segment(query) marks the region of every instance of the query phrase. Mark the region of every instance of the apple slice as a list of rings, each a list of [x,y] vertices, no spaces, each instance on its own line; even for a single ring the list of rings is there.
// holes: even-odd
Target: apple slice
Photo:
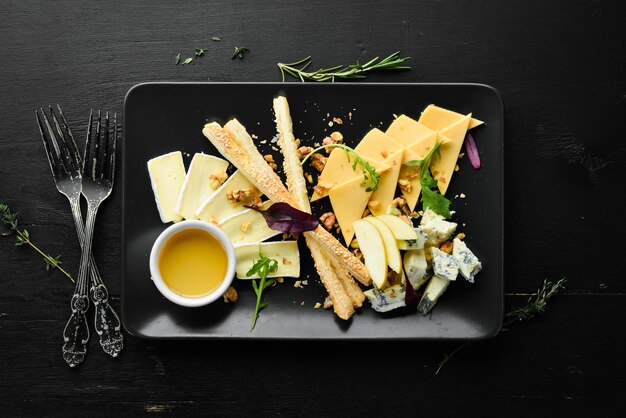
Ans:
[[[376,217],[381,221],[385,223],[388,228],[390,229],[396,240],[402,240],[409,241],[418,239],[417,233],[412,226],[407,223],[398,217],[393,215],[384,214]]]
[[[402,269],[402,260],[395,237],[387,225],[380,220],[372,216],[369,216],[362,219],[375,226],[381,236],[384,245],[388,266],[397,273],[400,273]]]
[[[373,224],[362,219],[354,221],[352,225],[361,251],[364,257],[366,266],[376,287],[380,289],[385,286],[387,279],[387,260],[383,240],[378,230]]]

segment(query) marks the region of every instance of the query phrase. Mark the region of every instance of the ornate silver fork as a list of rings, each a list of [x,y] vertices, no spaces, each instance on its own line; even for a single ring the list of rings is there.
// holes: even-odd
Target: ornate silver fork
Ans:
[[[50,106],[50,113],[55,129],[53,129],[44,111],[40,109],[44,123],[36,111],[37,120],[57,189],[69,199],[80,244],[84,248],[85,232],[80,206],[80,196],[82,188],[81,159],[71,131],[60,107],[57,105],[61,123]],[[89,254],[88,259],[92,279],[89,293],[95,306],[95,328],[104,351],[115,358],[123,347],[123,337],[119,318],[108,302],[108,292],[98,271],[93,257]],[[79,271],[79,279],[72,301],[72,315],[64,330],[63,356],[72,368],[84,360],[89,333],[85,318],[89,304],[86,294],[87,278],[81,284]],[[117,125],[114,121],[114,137],[111,146],[111,164],[114,164],[115,143],[117,132]],[[88,142],[91,134],[92,114],[90,114]],[[108,142],[108,118],[105,137]],[[113,182],[112,167],[110,180],[111,188]],[[101,132],[99,126],[96,131]],[[100,126],[100,117],[97,125]],[[49,133],[47,138],[45,132]]]

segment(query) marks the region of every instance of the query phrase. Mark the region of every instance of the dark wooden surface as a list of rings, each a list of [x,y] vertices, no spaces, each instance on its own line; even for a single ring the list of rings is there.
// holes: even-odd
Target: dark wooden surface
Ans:
[[[626,299],[623,246],[626,145],[626,3],[619,1],[546,2],[535,0],[502,2],[424,1],[299,2],[291,1],[172,2],[0,1],[0,200],[15,210],[37,244],[53,254],[63,254],[67,268],[77,271],[79,251],[67,202],[55,191],[34,119],[34,108],[59,102],[77,131],[84,127],[90,107],[122,111],[123,96],[134,83],[158,80],[187,81],[280,81],[275,64],[313,54],[314,66],[346,63],[400,50],[411,57],[412,71],[371,76],[370,81],[479,82],[493,85],[501,92],[505,106],[505,273],[506,307],[518,306],[547,278],[568,278],[567,292],[554,299],[543,316],[462,350],[436,377],[433,373],[440,358],[458,345],[438,343],[347,343],[285,342],[261,343],[144,341],[126,336],[126,347],[119,359],[106,358],[92,338],[86,363],[71,371],[60,357],[61,332],[68,313],[72,285],[57,272],[46,272],[41,259],[29,249],[13,246],[13,238],[0,237],[0,416],[16,416],[172,413],[178,415],[445,416],[618,416],[626,377],[624,319]],[[121,189],[117,188],[99,212],[94,249],[115,306],[119,306]],[[196,65],[174,66],[175,54],[191,54],[196,46],[208,49]],[[230,60],[235,45],[250,48],[244,60]],[[222,42],[210,42],[211,36],[221,36]]]

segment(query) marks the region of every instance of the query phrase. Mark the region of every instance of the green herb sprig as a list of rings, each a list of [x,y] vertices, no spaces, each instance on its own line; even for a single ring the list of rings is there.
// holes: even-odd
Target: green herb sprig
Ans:
[[[267,306],[268,303],[262,302],[263,291],[268,287],[275,283],[274,279],[267,280],[267,275],[277,271],[278,267],[278,263],[276,259],[271,259],[263,255],[259,248],[259,255],[260,259],[254,263],[250,270],[246,273],[246,277],[250,277],[258,273],[260,279],[252,281],[252,286],[257,297],[253,321],[250,329],[250,333],[253,330],[256,324],[260,311]]]
[[[55,257],[46,254],[41,250],[31,241],[29,233],[26,229],[20,229],[18,225],[18,220],[17,213],[12,212],[9,207],[5,204],[0,203],[0,220],[12,230],[16,233],[16,246],[28,245],[41,255],[44,259],[46,270],[50,270],[51,268],[55,268],[62,272],[66,276],[74,283],[76,282],[71,275],[59,265],[62,263],[60,254]]]
[[[505,327],[515,323],[529,320],[543,313],[549,300],[556,296],[560,291],[564,290],[567,281],[563,278],[554,283],[548,280],[544,280],[543,286],[534,294],[529,298],[525,306],[511,309],[504,317],[503,331],[508,331]],[[462,349],[469,345],[469,342],[465,342],[449,354],[445,354],[443,359],[439,362],[435,374],[436,376],[446,363],[447,363]]]
[[[346,66],[340,65],[327,68],[321,68],[312,72],[305,71],[312,61],[312,57],[308,56],[298,61],[291,63],[277,63],[282,75],[282,80],[284,83],[286,74],[298,79],[303,82],[308,81],[313,81],[318,82],[329,81],[333,82],[337,79],[361,79],[366,77],[366,73],[377,71],[396,70],[409,70],[411,66],[401,65],[411,57],[401,57],[398,51],[379,61],[379,57],[376,57],[364,64],[357,63]]]
[[[315,153],[328,148],[339,148],[345,150],[349,163],[351,153],[354,157],[354,161],[352,163],[353,172],[357,170],[357,166],[360,165],[362,169],[364,179],[360,186],[365,187],[367,192],[373,191],[377,190],[380,179],[380,173],[376,171],[375,167],[368,163],[359,153],[349,146],[342,144],[327,144],[316,148],[307,155],[301,162],[301,166]]]
[[[451,217],[449,207],[451,202],[436,190],[437,186],[437,182],[432,176],[429,168],[431,160],[434,155],[439,155],[439,149],[441,145],[441,142],[437,142],[433,148],[429,152],[423,160],[412,160],[405,163],[408,166],[415,166],[419,167],[419,178],[422,191],[422,197],[423,209],[425,210],[429,208],[446,219]]]
[[[234,53],[231,58],[233,60],[237,58],[242,59],[244,58],[244,53],[248,52],[249,50],[248,48],[244,47],[235,47],[235,49]]]

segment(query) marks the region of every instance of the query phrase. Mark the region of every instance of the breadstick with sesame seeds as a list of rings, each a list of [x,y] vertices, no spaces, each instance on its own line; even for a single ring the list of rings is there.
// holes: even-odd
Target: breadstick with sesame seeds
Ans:
[[[288,105],[286,98],[281,96],[274,99],[273,104],[278,134],[278,144],[283,155],[283,166],[286,177],[288,189],[295,200],[305,212],[311,213],[311,209],[302,168],[297,153],[297,145],[292,130],[292,122]],[[333,309],[338,316],[343,319],[349,319],[354,313],[353,301],[349,297],[342,282],[334,271],[331,261],[318,242],[305,233],[305,240],[314,261],[315,267],[333,303]]]

